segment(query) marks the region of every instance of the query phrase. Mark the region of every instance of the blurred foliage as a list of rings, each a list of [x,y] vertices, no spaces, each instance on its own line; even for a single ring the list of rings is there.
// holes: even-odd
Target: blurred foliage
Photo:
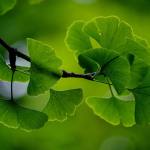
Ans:
[[[11,44],[21,41],[28,37],[37,39],[46,42],[54,47],[58,56],[62,58],[63,62],[63,68],[69,71],[82,72],[83,70],[78,66],[76,61],[72,52],[68,51],[64,43],[64,39],[68,26],[75,20],[87,20],[97,16],[102,16],[115,15],[130,23],[137,34],[145,38],[150,42],[150,34],[149,25],[150,27],[149,1],[147,0],[147,4],[138,4],[139,1],[133,0],[97,0],[87,2],[86,0],[46,0],[39,4],[35,5],[29,5],[28,1],[18,0],[17,4],[11,11],[0,17],[0,36]],[[109,150],[106,145],[111,145],[116,150],[120,149],[121,150],[149,150],[150,148],[149,140],[150,136],[150,127],[135,126],[131,128],[123,128],[122,126],[116,127],[110,125],[104,121],[93,115],[92,111],[88,109],[86,105],[83,103],[77,112],[75,116],[71,117],[63,123],[55,122],[48,122],[44,128],[28,133],[18,130],[9,129],[3,126],[0,126],[0,149],[5,150],[34,150],[32,149],[41,150],[83,150],[81,149],[90,150]],[[102,84],[94,83],[80,79],[61,79],[55,87],[55,89],[83,88],[85,97],[90,96],[100,96],[107,93],[105,93],[107,86],[103,86]],[[31,101],[30,96],[25,96],[20,102],[24,105],[30,106],[34,104],[34,108],[38,110],[39,106],[37,105],[46,105],[46,95],[42,95],[32,100]],[[118,143],[123,143],[121,144],[122,149],[118,148]],[[137,9],[137,5],[144,9]]]
[[[146,13],[150,12],[150,8],[149,10],[150,5],[150,1],[148,0],[109,0],[112,1],[116,2],[127,7],[129,7],[129,9],[135,9],[136,11],[140,11],[140,13]]]

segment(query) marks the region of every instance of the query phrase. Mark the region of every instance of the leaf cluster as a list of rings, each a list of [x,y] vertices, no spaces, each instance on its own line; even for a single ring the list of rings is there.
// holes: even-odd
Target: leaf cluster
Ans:
[[[112,16],[110,17],[99,17],[87,22],[79,21],[74,22],[68,29],[65,41],[69,48],[74,52],[79,64],[84,70],[84,74],[75,76],[73,72],[70,77],[86,77],[90,75],[90,79],[93,82],[97,82],[107,84],[108,86],[109,95],[104,97],[88,97],[86,100],[87,105],[93,110],[95,114],[111,124],[116,125],[122,124],[127,127],[133,126],[135,124],[150,124],[150,118],[149,114],[150,110],[150,53],[149,46],[146,41],[134,34],[130,25],[116,17]],[[0,112],[0,122],[7,126],[15,128],[21,128],[25,130],[30,130],[42,127],[46,121],[62,121],[67,119],[67,117],[73,115],[77,106],[81,104],[83,97],[82,89],[72,89],[61,91],[56,91],[53,87],[64,75],[62,74],[67,72],[60,70],[62,63],[61,59],[57,57],[53,48],[39,41],[28,38],[27,42],[31,66],[30,68],[22,67],[18,66],[14,75],[14,81],[25,82],[29,82],[27,92],[31,96],[37,96],[46,92],[49,91],[50,95],[49,100],[44,109],[40,112],[19,105],[18,100],[14,101],[2,100],[0,102],[1,111]],[[0,80],[10,82],[11,76],[11,67],[6,63],[2,54],[0,54]]]

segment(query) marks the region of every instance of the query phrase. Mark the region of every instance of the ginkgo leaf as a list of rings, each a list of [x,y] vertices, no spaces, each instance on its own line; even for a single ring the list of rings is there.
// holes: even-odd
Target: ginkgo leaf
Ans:
[[[150,69],[149,67],[148,72],[143,80],[139,85],[139,86],[132,90],[131,90],[133,93],[135,97],[136,103],[136,112],[135,116],[136,118],[136,122],[139,124],[150,124],[150,114],[149,116],[150,112]]]
[[[95,48],[97,49],[92,49],[85,51],[87,52],[81,53],[78,57],[79,63],[81,67],[82,67],[87,71],[85,72],[90,72],[97,71],[97,68],[98,70],[100,66],[101,68],[103,64],[105,64],[116,57],[120,55],[119,54],[115,52],[107,50],[108,49],[100,48]]]
[[[0,13],[1,15],[4,14],[10,10],[15,6],[16,2],[16,0],[0,0]]]
[[[82,101],[83,96],[82,91],[81,89],[73,89],[64,91],[60,91],[52,90],[51,88],[50,93],[50,98],[44,110],[44,111],[48,116],[50,121],[59,120],[57,121],[62,121],[67,119],[67,117],[73,115],[76,109],[76,108]]]
[[[94,111],[94,113],[106,121],[113,125],[119,125],[121,122],[124,126],[129,127],[130,127],[134,125],[135,123],[135,104],[134,100],[123,100],[113,97],[109,98],[91,97],[87,99],[87,103],[90,108]]]
[[[133,40],[129,39],[127,39],[126,43],[118,48],[119,49],[114,49],[117,51],[121,53],[123,54],[121,55],[125,55],[132,54],[136,56],[141,59],[148,64],[150,64],[150,51],[145,47],[141,44],[140,44]]]
[[[52,86],[59,80],[61,75],[60,74],[59,67],[60,67],[62,62],[61,61],[58,57],[56,57],[54,50],[50,47],[48,45],[44,44],[43,43],[32,39],[28,39],[28,48],[31,59],[31,73],[30,80],[28,88],[28,94],[31,95],[38,95],[45,92],[45,91],[49,90],[51,86]]]
[[[101,47],[109,49],[114,50],[118,48],[125,43],[127,42],[125,41],[129,38],[133,39],[133,34],[132,29],[126,22],[122,21],[120,21],[117,17],[111,16],[113,17],[100,17],[93,19],[93,20],[86,23],[87,22],[78,21],[72,24],[68,31],[66,39],[66,41],[70,48],[78,52],[78,53],[82,53],[82,52],[91,48],[92,48],[91,42],[91,38],[97,41],[98,44],[99,42],[99,47]]]
[[[117,17],[111,16],[113,17],[99,17],[94,19],[88,23],[84,26],[84,30],[87,34],[98,42],[101,46],[101,47],[109,49],[114,50],[121,45],[125,43],[127,38],[133,38],[132,28],[125,22],[124,21],[120,21]]]
[[[69,48],[73,50],[78,54],[88,49],[92,48],[92,46],[89,38],[87,34],[82,31],[82,29],[84,25],[85,22],[81,21],[77,21],[73,23],[70,27],[67,32],[66,39],[67,40],[65,40]]]
[[[41,128],[43,125],[44,127],[45,122],[47,122],[48,118],[44,113],[37,111],[26,108],[23,107],[18,105],[17,103],[13,102],[10,100],[0,100],[0,123],[5,124],[3,125],[7,126],[11,128],[21,128],[21,129],[29,131],[29,130]]]
[[[2,55],[0,55],[0,80],[6,81],[10,81],[11,80],[12,72],[10,68],[6,63]],[[16,71],[14,75],[14,81],[16,81],[25,82],[29,80],[29,76],[28,75],[23,73],[24,72],[20,72]],[[22,69],[23,68],[19,69],[22,70]]]
[[[99,73],[95,77],[98,81],[98,76],[105,75],[103,76],[109,77],[112,83],[119,94],[124,91],[124,90],[127,85],[128,81],[130,77],[130,67],[129,63],[127,59],[121,56],[116,52],[101,48],[99,48],[95,49],[89,50],[79,55],[79,58],[78,56],[80,66],[84,68],[89,71],[93,71],[95,67],[96,68],[99,69]],[[94,62],[92,66],[90,66],[90,69],[87,65],[91,62],[91,60]],[[96,65],[98,64],[99,66]],[[96,69],[95,71],[97,71]],[[90,59],[90,62],[89,61]],[[101,80],[100,81],[101,83]]]
[[[136,42],[141,44],[141,45],[145,47],[149,47],[149,46],[148,42],[144,39],[137,35],[134,35]]]
[[[142,60],[137,58],[134,58],[134,60],[130,67],[130,74],[131,72],[130,76],[131,75],[128,84],[129,82],[128,87],[129,89],[133,89],[137,87],[142,81],[145,77],[148,71],[149,66]]]
[[[98,30],[95,20],[94,18],[93,20],[86,23],[85,24],[83,28],[84,32],[88,34],[86,35],[88,35],[93,39],[97,41],[97,44],[98,42],[101,47],[101,34]]]

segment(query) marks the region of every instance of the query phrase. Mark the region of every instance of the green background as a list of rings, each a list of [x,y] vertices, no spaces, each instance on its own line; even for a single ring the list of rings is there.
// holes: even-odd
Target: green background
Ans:
[[[39,4],[31,5],[26,0],[18,0],[18,2],[14,9],[2,16],[0,16],[0,36],[11,44],[13,44],[19,41],[24,41],[28,37],[37,39],[49,44],[55,48],[57,55],[63,60],[63,64],[62,68],[66,70],[80,73],[83,71],[78,65],[73,53],[66,48],[64,40],[68,26],[75,20],[88,20],[98,16],[106,16],[115,15],[131,24],[136,34],[150,41],[150,28],[149,30],[150,22],[150,2],[147,0],[105,0],[46,0]],[[23,131],[11,129],[0,125],[0,149],[5,150],[83,150],[149,150],[150,146],[149,142],[150,136],[150,126],[135,126],[130,128],[126,128],[121,126],[112,126],[93,114],[93,113],[84,102],[77,110],[75,116],[67,118],[69,119],[63,123],[57,122],[48,122],[43,128],[28,133]],[[62,79],[54,88],[59,90],[82,87],[84,91],[84,101],[87,96],[99,96],[107,94],[107,86],[99,83],[95,83],[81,79]],[[46,104],[48,94],[35,98],[26,97],[22,98],[22,103],[30,107],[31,106],[38,110],[39,109]]]

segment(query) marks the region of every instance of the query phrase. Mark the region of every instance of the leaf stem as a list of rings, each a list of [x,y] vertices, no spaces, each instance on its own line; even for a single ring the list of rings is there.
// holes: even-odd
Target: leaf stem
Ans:
[[[13,95],[13,79],[15,71],[16,70],[12,70],[11,85],[11,100],[13,101],[14,100]]]
[[[89,80],[92,80],[93,81],[95,76],[97,73],[98,72],[94,72],[85,74],[81,74],[70,72],[63,70],[62,71],[62,77],[64,78],[68,78],[72,77],[77,78],[81,78]],[[16,56],[21,58],[29,62],[31,62],[31,61],[30,57],[22,53],[15,48],[12,47],[8,45],[5,41],[0,38],[0,44],[7,50],[8,50],[9,53],[12,53],[16,55]]]
[[[106,78],[110,91],[112,96],[114,96],[111,85],[108,78]]]

